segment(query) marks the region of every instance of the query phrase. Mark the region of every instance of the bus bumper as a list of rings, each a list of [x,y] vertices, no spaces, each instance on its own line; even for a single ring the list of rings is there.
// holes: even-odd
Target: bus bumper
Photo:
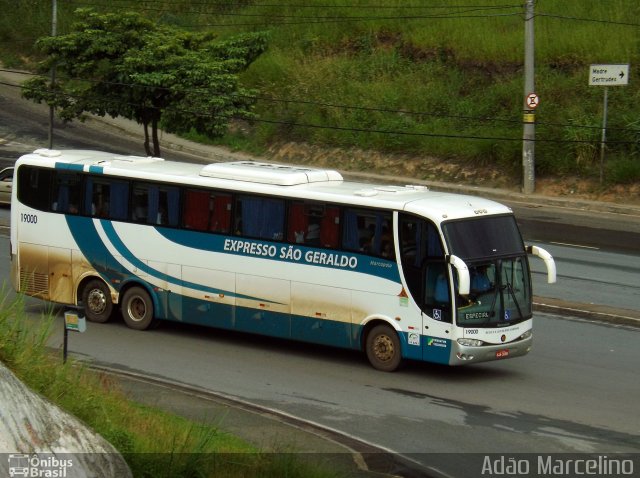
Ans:
[[[526,355],[531,349],[533,337],[529,336],[527,338],[504,344],[476,346],[465,346],[453,341],[450,362],[451,365],[460,365],[472,363],[507,359]]]

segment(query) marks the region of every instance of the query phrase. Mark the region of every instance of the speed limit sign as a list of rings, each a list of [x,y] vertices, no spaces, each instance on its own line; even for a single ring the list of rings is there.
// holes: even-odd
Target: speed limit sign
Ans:
[[[539,97],[534,93],[530,93],[526,98],[526,102],[527,106],[531,109],[534,109],[538,106],[539,102]]]

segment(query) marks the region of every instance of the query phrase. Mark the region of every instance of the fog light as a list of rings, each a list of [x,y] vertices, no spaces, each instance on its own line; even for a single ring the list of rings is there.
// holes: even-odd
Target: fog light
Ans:
[[[474,356],[460,353],[457,353],[457,355],[458,359],[464,361],[473,360],[474,358]]]

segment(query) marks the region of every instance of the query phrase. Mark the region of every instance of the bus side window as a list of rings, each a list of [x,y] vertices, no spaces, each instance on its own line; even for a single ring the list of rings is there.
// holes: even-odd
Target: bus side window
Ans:
[[[291,243],[296,243],[301,244],[305,242],[308,226],[308,217],[305,213],[305,206],[303,202],[292,202],[289,206],[287,241]]]
[[[384,211],[374,211],[366,210],[346,209],[344,214],[343,235],[343,248],[347,250],[358,251],[375,256],[393,258],[394,252],[393,234],[391,229],[392,221],[391,213]]]
[[[197,190],[187,189],[184,193],[184,204],[183,209],[184,227],[188,229],[194,229],[200,231],[207,231],[209,223],[210,192],[205,190]]]
[[[135,222],[146,223],[148,218],[148,205],[149,201],[147,188],[143,185],[139,184],[134,184],[131,214],[131,219]]]
[[[113,181],[111,184],[111,193],[109,205],[109,215],[110,219],[115,220],[122,221],[127,219],[129,196],[129,183],[125,181]]]
[[[340,222],[340,207],[326,207],[321,221],[320,232],[320,242],[323,247],[333,248],[337,248],[339,244]]]
[[[51,206],[52,210],[60,213],[69,214],[78,214],[80,211],[81,198],[82,198],[81,188],[82,184],[80,175],[76,173],[61,172],[57,172],[55,177],[53,199]]]
[[[337,248],[339,243],[340,219],[340,208],[319,203],[307,203],[300,201],[293,201],[289,205],[287,236],[287,241],[291,243],[304,244],[316,247],[333,248]]]
[[[179,208],[180,196],[180,192],[179,188],[171,186],[153,186],[150,188],[152,193],[150,197],[154,199],[157,197],[157,204],[149,204],[150,211],[154,216],[156,224],[174,227],[178,226],[180,213]]]
[[[268,240],[274,240],[279,241],[284,239],[284,225],[285,213],[284,200],[250,196],[239,196],[237,200],[235,223],[236,234],[240,234],[244,236]]]
[[[230,231],[231,221],[231,206],[232,202],[231,195],[225,194],[220,194],[216,193],[214,197],[213,194],[209,200],[209,208],[208,229],[213,232],[227,233]]]
[[[22,203],[30,207],[41,210],[47,210],[51,207],[52,179],[54,171],[50,169],[39,168],[26,165],[18,167],[17,176],[17,188],[18,200]]]

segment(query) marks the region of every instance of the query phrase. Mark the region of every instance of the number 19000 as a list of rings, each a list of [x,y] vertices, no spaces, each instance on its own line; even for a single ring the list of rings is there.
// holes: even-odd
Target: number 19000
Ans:
[[[27,223],[36,224],[38,219],[37,215],[31,214],[26,214],[22,213],[21,216],[21,222]]]

